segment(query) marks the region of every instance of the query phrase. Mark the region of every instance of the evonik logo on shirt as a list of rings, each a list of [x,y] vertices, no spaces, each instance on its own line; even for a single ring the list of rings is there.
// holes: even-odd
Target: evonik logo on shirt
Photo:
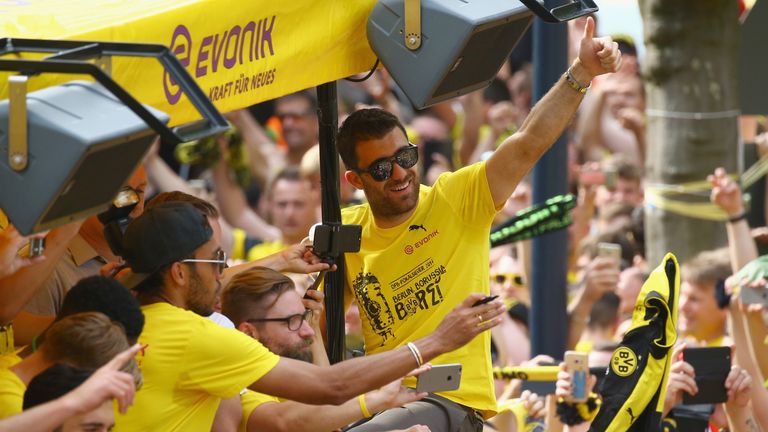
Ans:
[[[406,254],[410,255],[417,249],[427,244],[431,240],[439,235],[438,229],[433,231],[414,243],[405,245],[404,250]],[[411,231],[424,228],[420,224],[418,227],[413,229],[409,228]],[[413,227],[414,225],[410,226]]]

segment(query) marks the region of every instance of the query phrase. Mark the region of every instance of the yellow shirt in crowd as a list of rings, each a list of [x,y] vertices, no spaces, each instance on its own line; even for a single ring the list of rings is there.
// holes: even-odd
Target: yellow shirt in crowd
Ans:
[[[241,394],[241,402],[242,418],[238,428],[238,432],[246,432],[248,420],[254,410],[263,404],[268,403],[280,403],[279,399],[273,396],[249,390],[247,390]]]
[[[0,369],[0,419],[12,416],[22,412],[23,397],[26,390],[26,386],[12,370],[8,369]]]
[[[376,353],[394,349],[431,333],[451,310],[474,292],[489,293],[489,231],[496,210],[491,196],[485,170],[485,163],[478,163],[441,176],[433,187],[421,186],[418,207],[411,217],[399,226],[387,229],[377,228],[368,204],[342,209],[343,223],[362,225],[361,252],[346,255],[348,288],[347,303],[356,298],[361,314],[367,353]],[[484,332],[462,348],[431,360],[431,364],[462,363],[463,371],[459,390],[440,394],[445,397],[483,412],[487,418],[496,412],[496,403],[491,371],[490,332]]]
[[[257,341],[234,329],[225,328],[192,312],[162,302],[141,307],[145,317],[145,327],[138,341],[145,347],[136,357],[144,379],[143,387],[137,392],[134,405],[129,409],[127,415],[117,417],[115,431],[185,431],[210,431],[213,420],[221,400],[233,397],[267,373],[278,363],[279,357],[269,351]]]

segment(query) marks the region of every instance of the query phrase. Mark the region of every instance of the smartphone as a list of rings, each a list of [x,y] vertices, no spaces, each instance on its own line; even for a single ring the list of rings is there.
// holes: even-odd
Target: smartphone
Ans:
[[[621,245],[614,243],[601,242],[597,244],[598,252],[598,256],[603,257],[610,258],[614,260],[617,266],[619,266],[621,262]]]
[[[743,304],[763,304],[768,305],[768,288],[764,287],[758,288],[744,286],[740,288],[740,299]]]
[[[498,298],[498,295],[491,295],[479,300],[475,302],[472,306],[473,307],[479,306],[490,302]]]
[[[588,354],[586,353],[574,351],[566,351],[564,359],[572,378],[572,391],[570,396],[566,399],[570,402],[582,402],[586,401],[588,396],[587,389],[587,379],[590,373],[588,365]]]
[[[428,371],[421,374],[417,377],[417,381],[416,392],[438,392],[456,390],[459,388],[461,379],[462,365],[457,363],[452,364],[435,365]]]
[[[725,381],[731,369],[731,351],[729,347],[697,347],[683,349],[683,359],[693,367],[696,373],[695,380],[699,390],[696,396],[683,392],[683,405],[723,403],[728,399],[725,387]]]
[[[29,252],[28,257],[35,257],[42,256],[45,248],[45,237],[35,237],[30,240],[29,245]]]

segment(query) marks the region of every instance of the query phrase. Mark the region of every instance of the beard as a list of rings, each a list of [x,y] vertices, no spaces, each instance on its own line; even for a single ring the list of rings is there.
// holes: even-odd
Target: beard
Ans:
[[[191,272],[190,285],[187,301],[187,308],[191,311],[201,316],[206,317],[210,315],[214,312],[214,306],[216,302],[217,295],[215,293],[212,299],[208,288],[206,288],[202,279],[198,274],[196,268]],[[217,286],[216,293],[218,293],[220,287]],[[220,282],[215,282],[220,285]]]
[[[304,339],[299,343],[290,346],[277,343],[270,338],[266,337],[261,337],[260,340],[262,344],[274,353],[282,357],[285,357],[309,363],[313,363],[313,354],[311,350],[311,346],[313,342],[312,338],[308,338]]]
[[[417,205],[420,187],[419,178],[413,173],[404,180],[411,182],[411,191],[405,196],[394,198],[389,196],[388,192],[396,183],[390,178],[384,182],[383,188],[376,187],[379,183],[368,183],[374,180],[364,180],[364,191],[372,212],[376,216],[387,218],[392,218],[411,211]]]

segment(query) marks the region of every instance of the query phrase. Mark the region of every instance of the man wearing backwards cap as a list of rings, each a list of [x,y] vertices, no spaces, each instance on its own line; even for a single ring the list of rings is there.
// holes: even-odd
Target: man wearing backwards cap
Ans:
[[[235,330],[221,327],[201,316],[210,314],[219,290],[226,258],[205,216],[189,204],[169,202],[157,205],[132,222],[125,233],[123,257],[131,271],[123,281],[136,291],[146,320],[144,329],[138,341],[145,347],[137,356],[145,381],[128,413],[117,420],[117,430],[156,430],[169,431],[210,430],[220,400],[235,396],[245,387],[261,392],[306,403],[323,404],[340,404],[354,396],[376,388],[403,376],[423,361],[428,361],[438,355],[459,348],[480,333],[498,324],[503,309],[491,304],[473,308],[472,304],[484,296],[472,294],[448,315],[433,333],[413,342],[413,346],[343,362],[327,368],[277,356],[253,339]],[[477,313],[489,318],[487,322],[477,324]]]

